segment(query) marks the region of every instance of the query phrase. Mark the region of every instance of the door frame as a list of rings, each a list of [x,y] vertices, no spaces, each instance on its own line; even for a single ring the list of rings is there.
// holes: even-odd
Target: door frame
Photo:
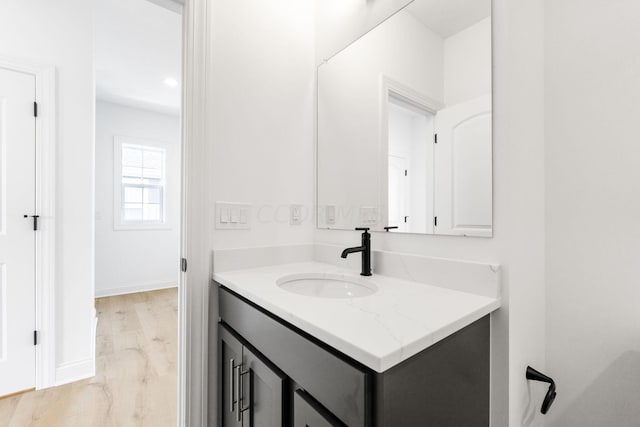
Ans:
[[[35,76],[35,97],[38,107],[37,117],[35,123],[36,161],[35,215],[39,215],[40,228],[35,235],[35,329],[38,333],[38,343],[35,347],[35,388],[40,389],[55,386],[56,359],[55,354],[55,197],[55,158],[56,136],[55,119],[56,92],[55,88],[56,72],[54,67],[6,57],[0,55],[0,68]]]
[[[208,342],[209,292],[211,281],[211,238],[212,196],[210,191],[211,175],[210,159],[212,155],[211,146],[208,136],[210,132],[207,84],[210,67],[209,45],[212,8],[209,0],[184,0],[183,12],[182,71],[182,107],[181,112],[182,128],[181,239],[181,257],[187,260],[186,271],[181,271],[179,288],[178,369],[178,426],[207,426],[208,411],[216,411],[216,407],[208,408],[209,394],[216,396],[216,390],[208,390],[209,347],[213,347],[212,356],[216,357],[217,341]]]

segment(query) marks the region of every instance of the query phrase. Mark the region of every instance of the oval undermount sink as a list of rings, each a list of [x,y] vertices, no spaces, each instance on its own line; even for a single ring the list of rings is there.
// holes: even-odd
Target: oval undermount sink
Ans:
[[[368,296],[374,294],[378,289],[376,285],[369,280],[357,277],[342,274],[326,273],[305,273],[303,274],[295,274],[284,276],[277,280],[276,284],[281,288],[287,291],[298,294],[308,296],[324,298],[354,298]]]

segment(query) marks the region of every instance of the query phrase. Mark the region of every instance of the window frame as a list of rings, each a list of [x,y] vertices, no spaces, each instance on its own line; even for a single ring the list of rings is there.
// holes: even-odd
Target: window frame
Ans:
[[[167,204],[168,197],[167,193],[168,179],[167,157],[169,153],[169,149],[167,144],[159,141],[120,136],[114,136],[114,165],[113,172],[114,190],[113,197],[113,230],[168,230],[171,228],[169,222]],[[123,172],[122,155],[123,147],[128,145],[138,147],[152,151],[159,151],[163,153],[161,185],[129,184],[123,183]],[[161,187],[162,191],[160,192],[161,204],[161,221],[129,220],[124,220],[124,195],[125,187],[152,188]]]

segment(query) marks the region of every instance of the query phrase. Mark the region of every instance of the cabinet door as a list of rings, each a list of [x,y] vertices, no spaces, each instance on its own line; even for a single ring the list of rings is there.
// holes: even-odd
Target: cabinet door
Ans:
[[[300,390],[296,390],[294,397],[294,427],[341,427],[345,425],[320,405],[304,391]]]
[[[248,408],[243,413],[243,427],[284,427],[286,417],[286,376],[268,362],[264,361],[246,347],[243,347],[243,374],[241,378],[241,400],[243,408]]]
[[[221,417],[221,427],[242,427],[242,419],[238,402],[239,390],[239,370],[242,363],[242,344],[224,327],[220,325],[219,330],[220,382],[219,380],[220,388],[219,392],[220,398],[219,405],[219,409]]]

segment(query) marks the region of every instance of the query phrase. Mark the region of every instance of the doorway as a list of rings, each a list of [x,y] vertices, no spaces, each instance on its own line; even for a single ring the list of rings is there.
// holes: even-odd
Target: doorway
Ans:
[[[93,1],[82,5],[76,14],[71,4],[62,7],[41,3],[11,2],[4,17],[3,33],[20,35],[16,42],[5,36],[0,59],[0,67],[35,76],[38,116],[33,131],[38,148],[36,152],[36,189],[35,211],[28,212],[30,218],[20,218],[32,223],[37,214],[39,230],[35,238],[36,292],[32,302],[35,306],[35,320],[28,325],[28,342],[35,347],[35,387],[38,391],[1,401],[0,412],[7,408],[11,411],[13,403],[31,401],[39,415],[44,407],[40,397],[53,396],[50,387],[69,383],[93,375],[95,349],[91,339],[94,324],[93,295],[93,256],[93,173],[94,145],[92,141],[92,61]],[[184,366],[189,364],[190,346],[184,344],[186,334],[182,333],[181,356],[181,419],[185,419],[185,403],[198,399],[184,399],[189,393],[185,386]],[[187,2],[185,15],[189,16],[184,31],[194,34],[193,18],[206,22],[204,14],[194,12],[195,6],[203,6],[198,2]],[[150,4],[160,4],[179,15],[183,5],[169,0],[150,0]],[[185,318],[187,311],[180,308],[182,329],[189,329]],[[31,99],[26,112],[33,115],[34,105]],[[10,325],[3,318],[0,327],[7,329]],[[60,414],[61,405],[51,405],[53,410]],[[182,85],[178,76],[177,92],[181,92]],[[186,307],[185,296],[181,296],[181,307]],[[181,45],[183,37],[180,32],[176,44]],[[21,403],[20,409],[28,411],[28,407]],[[192,49],[186,48],[187,60]],[[176,259],[171,262],[176,266],[180,261]],[[185,64],[187,70],[197,69]],[[8,195],[3,187],[0,194]],[[194,95],[190,90],[188,100]]]
[[[114,410],[119,414],[112,419],[119,424],[132,423],[142,414],[155,425],[174,425],[177,419],[178,340],[178,289],[180,278],[181,172],[181,113],[182,13],[178,3],[146,0],[95,0],[95,43],[94,47],[96,88],[95,143],[95,286],[97,319],[96,378],[103,387],[112,390],[127,386],[129,398],[113,399]],[[125,371],[145,380],[138,381],[117,373]],[[144,403],[132,406],[131,400]]]
[[[404,100],[390,92],[388,100],[388,222],[390,227],[397,227],[398,231],[413,233],[433,233],[433,226],[431,220],[433,216],[434,148],[433,150],[435,116],[431,111],[417,106]]]

